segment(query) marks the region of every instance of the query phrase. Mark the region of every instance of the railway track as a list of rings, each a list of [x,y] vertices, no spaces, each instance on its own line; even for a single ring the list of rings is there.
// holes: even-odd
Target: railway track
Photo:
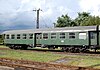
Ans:
[[[33,52],[31,51],[36,52],[53,52],[55,54],[62,54],[71,55],[75,55],[88,56],[100,56],[100,52],[95,52],[91,51],[93,52],[80,53],[75,53],[65,52],[61,50],[54,50],[42,49],[28,49],[26,50],[19,50],[17,51],[21,51],[25,52],[23,51],[28,52]],[[12,50],[14,49],[6,48],[0,48],[0,50]]]
[[[57,64],[46,63],[40,62],[36,62],[24,60],[20,60],[7,58],[0,58],[0,65],[2,66],[6,66],[11,67],[17,69],[15,68],[19,69],[17,68],[24,70],[100,70],[100,69],[95,69],[87,67],[82,67],[72,66],[68,66]]]
[[[53,50],[41,49],[29,49],[24,51],[30,52],[28,51],[38,52],[51,52],[55,54],[60,54],[71,55],[75,55],[88,56],[93,56],[100,57],[100,51],[98,52],[94,52],[94,51],[82,53],[77,53],[65,52],[61,50]]]

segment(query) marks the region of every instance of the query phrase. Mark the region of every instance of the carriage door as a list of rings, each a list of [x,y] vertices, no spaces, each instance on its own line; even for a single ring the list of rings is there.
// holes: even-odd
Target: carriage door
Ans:
[[[40,47],[41,46],[41,42],[42,34],[41,33],[37,33],[36,36],[36,46]]]
[[[90,32],[90,45],[97,45],[97,32]]]

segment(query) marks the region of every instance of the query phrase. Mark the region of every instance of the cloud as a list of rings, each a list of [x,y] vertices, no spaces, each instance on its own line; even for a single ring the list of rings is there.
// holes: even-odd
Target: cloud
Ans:
[[[0,0],[0,22],[3,23],[2,26],[7,26],[4,28],[9,27],[13,27],[14,25],[14,29],[16,27],[17,29],[17,26],[21,26],[21,28],[23,24],[23,26],[25,25],[24,29],[27,26],[31,26],[35,25],[36,21],[36,12],[32,11],[35,10],[36,10],[40,8],[43,10],[41,11],[40,12],[40,25],[42,26],[46,24],[46,25],[50,26],[53,25],[53,21],[54,23],[56,19],[63,14],[67,14],[68,12],[68,15],[70,11],[73,17],[72,11],[73,12],[72,10],[75,9],[72,5],[76,6],[78,4],[73,4],[72,2],[73,0],[68,0],[64,1],[58,0],[54,1],[56,0],[6,0],[8,1],[4,0]],[[76,1],[78,0],[75,0]],[[44,23],[45,21],[45,24]]]
[[[100,0],[80,0],[80,2],[79,3],[82,10],[82,11],[91,12],[93,16],[94,15],[98,16],[99,15],[100,17]]]
[[[32,11],[34,9],[38,9],[42,7],[43,4],[44,6],[45,0],[19,0],[19,1],[21,4],[18,10],[16,11],[19,12],[23,11],[21,12],[26,11],[29,12],[27,11]]]

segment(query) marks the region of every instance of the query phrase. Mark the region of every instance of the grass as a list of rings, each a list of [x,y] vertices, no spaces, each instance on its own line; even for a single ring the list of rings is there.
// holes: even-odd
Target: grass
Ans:
[[[99,57],[93,56],[84,56],[79,55],[75,56],[68,56],[65,58],[72,59],[72,60],[67,63],[65,63],[66,65],[79,66],[86,67],[99,68],[100,70],[100,57],[98,56]]]
[[[0,48],[9,48],[7,46],[1,45],[0,44]]]
[[[64,55],[58,54],[56,55],[51,52],[27,52],[23,50],[0,50],[0,57],[5,57],[9,58],[20,59],[29,60],[43,62],[47,62],[54,61],[61,58],[66,57]],[[8,47],[1,45],[0,48],[8,48]],[[41,49],[39,48],[37,48],[37,49]],[[36,49],[36,48],[35,48],[35,49]]]
[[[56,55],[50,52],[28,52],[21,50],[23,51],[17,50],[0,50],[1,55],[0,56],[1,57],[5,57],[9,58],[20,59],[29,60],[43,62],[47,62],[54,61],[61,58],[65,57],[65,56],[58,54]]]
[[[19,50],[0,50],[0,57],[4,57],[18,59],[28,60],[42,62],[55,62],[61,60],[65,59],[64,60],[66,61],[60,63],[62,64],[76,66],[88,67],[99,68],[100,70],[100,56],[92,56],[78,55],[74,55],[60,54],[56,54],[52,52],[35,52],[31,51]],[[8,48],[6,47],[1,45],[0,48]]]

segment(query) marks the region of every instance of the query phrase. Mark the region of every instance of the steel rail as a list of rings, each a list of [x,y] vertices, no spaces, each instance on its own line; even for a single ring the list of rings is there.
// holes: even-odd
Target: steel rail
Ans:
[[[88,67],[84,67],[72,66],[68,66],[59,64],[47,63],[41,62],[37,62],[25,60],[21,60],[6,58],[0,58],[0,65],[2,66],[6,66],[14,68],[23,68],[25,70],[100,70],[100,69],[95,69]]]

